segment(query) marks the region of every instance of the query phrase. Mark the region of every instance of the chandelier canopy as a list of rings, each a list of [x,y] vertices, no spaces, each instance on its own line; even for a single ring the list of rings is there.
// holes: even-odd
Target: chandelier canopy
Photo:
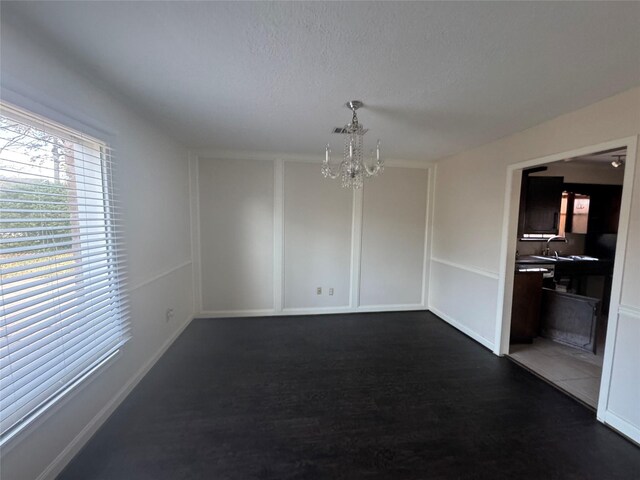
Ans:
[[[382,172],[384,167],[380,155],[380,140],[377,141],[375,156],[372,160],[372,165],[368,166],[364,161],[363,148],[363,137],[367,130],[359,123],[356,112],[363,104],[361,101],[353,100],[346,103],[346,107],[353,111],[352,122],[341,128],[335,128],[332,133],[340,133],[344,135],[345,144],[344,147],[344,158],[338,167],[334,170],[331,165],[331,152],[330,145],[327,143],[325,159],[322,166],[322,174],[326,178],[337,179],[340,175],[343,187],[361,188],[363,184],[363,179],[375,176]],[[374,157],[374,152],[371,150],[371,156]]]

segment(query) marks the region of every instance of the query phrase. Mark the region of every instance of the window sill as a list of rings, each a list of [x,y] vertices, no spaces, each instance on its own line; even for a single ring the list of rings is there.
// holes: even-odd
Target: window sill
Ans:
[[[4,455],[20,443],[26,438],[36,432],[43,424],[48,419],[55,414],[66,404],[91,383],[95,380],[121,356],[123,344],[119,348],[110,354],[65,389],[46,402],[31,415],[14,427],[2,437],[0,439],[0,448]]]

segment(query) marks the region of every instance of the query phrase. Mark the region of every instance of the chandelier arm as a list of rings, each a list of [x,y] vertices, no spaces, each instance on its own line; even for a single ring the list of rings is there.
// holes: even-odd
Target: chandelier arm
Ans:
[[[326,151],[325,159],[323,163],[321,172],[325,178],[337,179],[341,173],[340,166],[337,171],[333,170],[330,164],[331,156],[331,150],[329,144],[327,144]]]
[[[368,178],[375,176],[382,170],[383,166],[380,164],[376,164],[372,166],[371,167],[365,164],[364,163],[365,173]]]
[[[333,179],[337,179],[340,175],[340,171],[336,172],[333,171],[329,165],[323,165],[322,174],[327,178]]]
[[[376,175],[380,173],[384,169],[384,165],[382,160],[380,156],[380,139],[377,142],[376,148],[375,163],[371,166],[366,165],[363,161],[363,163],[365,174],[368,178]]]

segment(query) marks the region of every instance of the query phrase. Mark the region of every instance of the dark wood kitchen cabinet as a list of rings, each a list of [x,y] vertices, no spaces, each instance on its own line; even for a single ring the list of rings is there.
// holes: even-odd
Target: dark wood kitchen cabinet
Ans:
[[[596,189],[592,192],[591,197],[588,225],[588,233],[599,234],[616,234],[618,230],[622,193],[622,186],[616,185],[598,185]]]
[[[510,343],[531,343],[532,339],[539,335],[541,302],[543,286],[543,272],[524,272],[516,271],[514,279],[513,298],[512,302],[511,321]]]
[[[539,177],[523,174],[518,231],[519,236],[526,234],[557,234],[559,226],[561,202],[564,182],[564,177]]]

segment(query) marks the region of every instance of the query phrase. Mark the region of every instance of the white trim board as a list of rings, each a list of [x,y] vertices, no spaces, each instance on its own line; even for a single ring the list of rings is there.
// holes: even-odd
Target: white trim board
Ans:
[[[609,411],[607,411],[601,420],[602,422],[620,432],[623,436],[640,447],[640,429],[620,417]]]
[[[349,303],[352,309],[360,306],[361,275],[362,269],[362,246],[364,214],[363,208],[364,200],[364,188],[353,189],[352,206],[351,252]]]
[[[71,460],[91,438],[121,403],[136,386],[191,322],[193,317],[189,316],[177,330],[169,337],[149,360],[144,364],[116,394],[93,418],[63,450],[47,467],[35,480],[52,480],[57,477]]]
[[[620,314],[621,314],[636,318],[636,319],[640,319],[640,308],[632,306],[626,305],[619,305],[618,312]]]
[[[429,299],[429,286],[431,278],[431,256],[432,236],[435,190],[435,166],[428,169],[427,176],[426,206],[425,211],[425,224],[424,239],[423,262],[421,301],[422,305],[427,306]]]
[[[201,270],[200,222],[199,182],[199,164],[198,157],[189,151],[189,169],[190,217],[191,253],[193,264],[192,270],[193,292],[193,312],[198,311],[202,309],[202,293]]]
[[[210,160],[247,160],[274,161],[278,160],[321,164],[325,157],[324,153],[315,155],[302,154],[277,153],[253,151],[230,151],[211,149],[198,149],[194,151],[197,156],[203,159]],[[397,167],[427,169],[435,165],[431,162],[400,159],[384,158],[384,166]]]
[[[247,317],[274,316],[283,314],[273,309],[256,309],[254,310],[222,310],[216,311],[204,310],[198,313],[193,317],[196,319],[216,318]]]
[[[425,306],[430,307],[432,304],[432,292],[431,285],[433,285],[433,268],[430,267],[433,259],[433,245],[434,231],[433,227],[435,220],[435,188],[437,181],[438,168],[436,164],[430,172],[429,193],[429,201],[428,208],[430,208],[429,214],[430,218],[430,222],[428,226],[428,243],[429,243],[427,251],[428,255],[424,260],[429,264],[428,271],[429,269],[427,282],[428,287],[423,297]],[[433,178],[431,181],[431,175]]]
[[[465,265],[461,264],[438,258],[432,257],[431,261],[435,262],[449,266],[479,275],[487,277],[493,279],[498,279],[499,277],[498,273],[482,269],[477,267]]]
[[[481,336],[475,332],[443,312],[438,309],[434,307],[430,306],[428,310],[439,317],[444,321],[463,333],[482,345],[491,351],[495,350],[494,349],[494,344],[489,340]]]
[[[131,292],[144,287],[187,266],[191,265],[193,262],[190,260],[183,262],[176,266],[166,270],[143,281],[138,283],[128,289]]]
[[[354,313],[366,313],[379,312],[383,313],[387,312],[404,311],[429,311],[423,304],[396,304],[394,305],[360,305]]]
[[[274,162],[274,179],[273,222],[273,291],[274,299],[273,306],[276,311],[282,311],[285,301],[284,297],[285,283],[284,273],[285,269],[284,258],[285,253],[284,247],[284,163],[281,159]]]
[[[276,314],[278,315],[290,316],[303,315],[314,315],[331,314],[350,313],[352,312],[352,308],[348,306],[332,306],[330,307],[320,307],[298,308],[295,307],[291,308],[286,308],[281,311]]]
[[[427,311],[426,307],[420,304],[399,304],[395,305],[367,305],[354,308],[349,306],[325,307],[299,308],[288,308],[278,311],[271,309],[241,310],[211,311],[202,311],[194,317],[200,319],[207,318],[245,317],[276,316],[292,316],[315,315],[334,314],[373,313],[377,312],[381,313],[403,311]]]

